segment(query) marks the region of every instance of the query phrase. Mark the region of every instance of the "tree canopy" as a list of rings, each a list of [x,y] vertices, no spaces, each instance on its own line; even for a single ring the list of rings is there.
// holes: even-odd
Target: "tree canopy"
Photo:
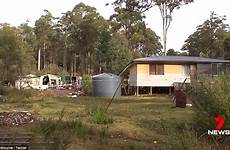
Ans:
[[[30,57],[31,52],[29,46],[27,42],[25,42],[25,38],[21,35],[21,33],[17,28],[9,26],[10,25],[4,24],[0,26],[0,77],[0,81],[14,82],[13,81],[18,78],[17,77],[29,72],[33,63],[32,61],[33,61],[31,57]]]
[[[44,10],[44,14],[36,21],[34,27],[29,26],[28,22],[24,23],[17,27],[13,27],[7,24],[0,24],[0,80],[12,82],[24,74],[33,73],[41,74],[42,73],[59,73],[73,76],[77,75],[92,74],[90,75],[106,72],[118,74],[132,59],[139,57],[145,57],[155,55],[163,55],[162,46],[160,37],[151,29],[146,25],[145,18],[145,12],[155,6],[159,6],[164,24],[163,26],[165,30],[163,41],[166,41],[166,36],[172,17],[173,10],[178,8],[183,5],[193,2],[192,0],[116,0],[112,4],[114,8],[114,12],[108,20],[99,14],[96,8],[80,3],[73,7],[73,9],[64,13],[59,17],[54,17],[48,10]],[[230,36],[227,24],[224,23],[225,17],[218,16],[214,13],[211,13],[210,18],[205,21],[202,25],[198,26],[196,31],[186,40],[182,49],[182,53],[169,48],[167,55],[183,55],[202,56],[216,58],[221,57],[226,59],[230,59]]]
[[[219,16],[212,12],[209,19],[206,20],[203,24],[198,26],[196,31],[191,35],[188,38],[185,42],[182,48],[183,51],[188,51],[189,55],[194,56],[200,56],[214,58],[227,58],[224,56],[227,56],[229,52],[228,53],[227,46],[227,41],[226,36],[228,32],[228,25],[224,23],[225,19],[225,16]],[[226,48],[224,48],[224,40],[226,44]]]

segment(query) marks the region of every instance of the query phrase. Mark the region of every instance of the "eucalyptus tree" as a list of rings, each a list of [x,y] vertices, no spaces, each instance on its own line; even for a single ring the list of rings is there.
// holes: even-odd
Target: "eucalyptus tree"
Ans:
[[[179,9],[182,5],[190,4],[189,3],[193,2],[193,0],[115,0],[113,4],[115,6],[114,11],[115,9],[115,14],[111,16],[116,20],[117,24],[115,23],[114,23],[116,28],[124,30],[129,41],[131,36],[133,36],[134,32],[138,32],[142,30],[141,29],[135,30],[132,28],[137,24],[142,24],[142,28],[143,27],[145,15],[144,13],[156,5],[159,9],[161,14],[162,19],[163,35],[163,47],[164,55],[166,55],[167,43],[167,35],[172,19],[172,14],[175,9]]]
[[[122,34],[118,33],[114,33],[109,42],[109,46],[108,49],[105,54],[106,58],[106,62],[107,62],[106,66],[103,71],[108,72],[114,73],[115,74],[119,74],[126,66],[132,59],[132,54],[129,49],[129,43],[126,37]]]
[[[29,61],[31,57],[29,51],[29,47],[27,43],[23,41],[23,39],[21,35],[20,37],[20,32],[16,27],[12,27],[6,24],[5,24],[0,27],[0,81],[7,81],[13,84],[16,79],[20,76],[26,73],[29,65],[30,67],[31,62]]]
[[[37,41],[35,33],[33,27],[29,26],[28,22],[24,23],[21,24],[21,25],[17,27],[18,31],[18,35],[26,47],[26,56],[28,57],[24,59],[30,62],[30,65],[25,69],[28,70],[24,73],[31,73],[36,71],[37,61],[36,63],[37,58],[36,45],[36,41]]]
[[[225,51],[224,56],[225,59],[230,59],[230,33],[229,31],[226,35],[226,37],[225,37],[223,45],[224,45],[224,53]]]
[[[50,41],[49,37],[52,33],[53,25],[53,21],[54,17],[52,15],[48,10],[43,10],[45,11],[45,15],[42,15],[35,23],[35,32],[37,41],[38,55],[38,70],[42,69],[41,68],[40,63],[41,58],[40,57],[41,53],[43,56],[43,67],[44,69],[47,63],[46,60],[46,55]]]
[[[225,16],[219,16],[212,12],[209,19],[208,19],[202,24],[198,26],[196,31],[188,37],[188,38],[185,42],[182,48],[183,51],[188,51],[189,55],[196,56],[202,56],[206,57],[217,58],[221,57],[224,58],[226,53],[224,50],[225,50],[224,45],[224,41],[226,37],[228,28],[228,25],[224,23],[225,19]]]
[[[71,63],[67,63],[69,62],[68,57],[68,55],[71,51],[71,47],[72,43],[70,42],[71,36],[70,38],[71,32],[71,15],[72,17],[71,11],[67,11],[66,13],[62,13],[62,15],[57,22],[56,26],[57,28],[60,32],[62,36],[62,42],[64,42],[64,46],[62,50],[63,51],[62,53],[62,57],[64,58],[61,58],[62,62],[63,69],[64,68],[66,71],[71,69],[68,69],[72,67],[69,67]]]
[[[172,14],[175,9],[179,9],[182,5],[186,5],[194,1],[195,0],[152,0],[154,1],[154,5],[158,6],[159,9],[161,14],[162,19],[163,35],[163,47],[164,55],[167,55],[167,36],[168,30],[170,26],[172,19]]]
[[[80,70],[81,74],[92,73],[93,71],[93,59],[95,56],[96,49],[98,48],[100,39],[100,35],[101,31],[102,31],[108,27],[106,24],[106,20],[97,12],[96,8],[88,6],[82,3],[79,3],[79,4],[75,6],[71,13],[71,21],[70,32],[70,36],[73,41],[73,46],[75,49],[74,54],[73,56],[78,58],[79,60]]]
[[[115,12],[110,18],[115,33],[116,32],[122,33],[125,35],[129,42],[129,48],[132,53],[134,57],[148,56],[149,55],[156,54],[154,55],[159,54],[161,48],[159,40],[159,38],[151,29],[147,28],[145,23],[144,21],[145,17],[144,13],[150,9],[153,5],[154,1],[150,0],[116,0],[113,4]]]

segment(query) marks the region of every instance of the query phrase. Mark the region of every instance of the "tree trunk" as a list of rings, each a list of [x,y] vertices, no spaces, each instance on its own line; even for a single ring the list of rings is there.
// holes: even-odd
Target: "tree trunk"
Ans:
[[[45,41],[43,44],[43,68],[47,67],[46,66],[46,55],[45,52],[46,54],[45,47]]]
[[[83,75],[84,73],[84,63],[85,65],[84,58],[84,53],[83,55],[80,51],[79,55],[80,63],[79,62],[80,68],[80,74]]]
[[[91,61],[92,63],[91,57],[91,53],[89,51],[89,74],[93,73],[91,72],[92,70],[92,66]]]
[[[66,71],[67,69],[67,44],[65,40],[65,47],[63,57],[63,67]]]
[[[41,49],[39,47],[38,54],[38,71],[40,71],[41,67]]]
[[[45,65],[46,59],[45,52],[43,50],[43,70],[46,66],[46,63]]]

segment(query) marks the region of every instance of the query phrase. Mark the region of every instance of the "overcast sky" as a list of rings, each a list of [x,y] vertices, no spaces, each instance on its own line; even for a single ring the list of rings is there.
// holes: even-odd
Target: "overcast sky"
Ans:
[[[34,22],[43,14],[44,14],[43,10],[46,9],[48,10],[56,17],[60,16],[62,13],[73,9],[74,6],[80,2],[84,2],[86,4],[97,8],[98,12],[107,19],[113,12],[112,7],[105,6],[105,4],[114,1],[112,0],[51,0],[1,0],[0,7],[0,23],[8,23],[14,26],[18,26],[19,25],[27,20],[31,21],[31,25],[34,25]],[[176,50],[180,50],[183,44],[187,37],[195,31],[197,26],[203,23],[210,16],[210,12],[213,11],[221,16],[226,15],[227,19],[226,23],[230,24],[230,0],[194,0],[195,2],[186,6],[182,6],[179,10],[175,10],[173,16],[173,20],[170,27],[168,34],[168,44],[167,49],[172,48]],[[146,15],[146,20],[147,26],[153,30],[161,37],[162,33],[162,26],[161,17],[158,8],[154,6]]]

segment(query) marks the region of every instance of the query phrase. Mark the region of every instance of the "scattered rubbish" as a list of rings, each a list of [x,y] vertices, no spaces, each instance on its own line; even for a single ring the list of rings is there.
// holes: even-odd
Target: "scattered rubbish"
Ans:
[[[0,112],[0,126],[16,126],[24,124],[32,123],[34,120],[34,119],[31,113],[26,111],[23,111],[19,112]]]
[[[75,92],[73,92],[68,94],[67,97],[73,97],[71,98],[82,96],[86,95],[85,94],[83,91],[79,90]]]
[[[186,104],[186,106],[191,107],[192,107],[192,104]]]

